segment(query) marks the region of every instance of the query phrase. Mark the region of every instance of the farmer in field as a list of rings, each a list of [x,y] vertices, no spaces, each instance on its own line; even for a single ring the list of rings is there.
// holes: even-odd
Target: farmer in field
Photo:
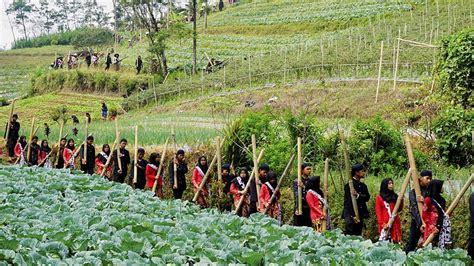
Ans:
[[[103,120],[106,120],[107,118],[108,112],[108,108],[105,102],[103,100],[101,110],[101,116]]]
[[[118,53],[114,54],[114,56],[113,63],[115,67],[115,71],[119,71],[120,69],[121,60],[120,59],[120,55]]]
[[[235,177],[235,176],[231,174],[231,165],[228,163],[226,163],[222,165],[222,173],[221,171],[222,177],[222,181],[224,186],[223,191],[226,198],[226,199],[222,206],[222,210],[229,211],[229,213],[232,209],[232,198],[230,194],[230,189],[232,182],[232,181]]]
[[[312,227],[312,223],[310,215],[310,210],[306,200],[306,195],[307,191],[306,190],[307,182],[309,181],[312,170],[310,164],[306,163],[301,164],[302,176],[302,181],[298,183],[298,179],[293,180],[293,185],[294,203],[295,201],[294,208],[294,222],[293,220],[295,226],[303,226]],[[302,213],[298,213],[298,187],[302,187]]]
[[[250,201],[251,199],[250,208],[250,215],[259,211],[257,207],[258,197],[256,183],[257,185],[257,181],[260,186],[263,184],[267,181],[266,177],[268,172],[270,169],[268,165],[269,164],[262,163],[258,168],[258,177],[256,180],[252,180],[251,182],[250,189]]]
[[[267,214],[268,216],[278,220],[281,225],[282,223],[281,206],[279,202],[279,199],[281,195],[280,191],[277,187],[278,183],[276,173],[272,171],[269,171],[266,177],[267,181],[263,184],[261,188],[259,197],[260,207],[259,209],[263,214]],[[275,194],[274,201],[270,202],[271,197]],[[268,212],[264,213],[264,211],[268,206]]]
[[[378,232],[380,236],[379,240],[388,240],[394,243],[400,243],[402,235],[400,218],[398,214],[397,214],[390,231],[388,227],[389,221],[392,216],[394,208],[398,198],[398,195],[394,191],[394,181],[390,178],[386,178],[382,180],[380,188],[380,192],[377,196],[375,200],[375,209],[377,218],[378,226]],[[399,213],[402,210],[403,206],[402,204],[399,209]]]
[[[91,59],[93,67],[97,67],[99,63],[99,58],[97,54],[98,53],[93,53]]]
[[[15,146],[14,150],[14,154],[18,159],[19,165],[21,166],[25,165],[26,161],[26,151],[27,145],[26,136],[21,136],[18,141],[18,142]]]
[[[86,174],[92,175],[94,173],[95,161],[95,147],[93,144],[94,140],[94,136],[88,136],[87,139],[86,143],[81,145],[80,149],[81,167],[81,171],[82,171]],[[84,154],[84,146],[87,145],[87,154]]]
[[[345,221],[345,234],[350,235],[362,235],[362,231],[364,226],[364,219],[369,218],[369,214],[368,209],[366,203],[370,200],[370,195],[367,186],[360,180],[365,177],[365,172],[364,167],[360,164],[356,164],[352,166],[351,174],[353,178],[350,182],[353,182],[354,190],[350,191],[349,184],[344,185],[344,204],[343,217]],[[359,219],[357,219],[352,203],[351,194],[355,196],[357,204],[359,215]]]
[[[133,184],[135,188],[140,189],[144,189],[146,184],[146,168],[148,164],[148,161],[144,159],[145,151],[142,147],[137,150],[138,157],[137,158],[137,182]],[[131,168],[130,180],[133,180],[134,176],[134,171],[135,167]]]
[[[113,172],[113,181],[121,183],[124,183],[125,179],[127,176],[128,170],[128,166],[131,162],[130,155],[129,151],[126,149],[127,143],[128,143],[126,139],[122,139],[120,142],[118,152],[118,154],[116,149],[115,151],[114,149],[112,157],[114,163]],[[119,163],[118,159],[119,161],[120,159],[120,165]]]
[[[111,153],[109,144],[104,144],[102,147],[102,152],[98,153],[95,159],[95,163],[97,167],[96,175],[101,175],[104,168]],[[112,166],[110,163],[105,172],[104,176],[110,180],[112,171]]]
[[[56,165],[55,168],[59,169],[63,169],[64,167],[64,159],[63,155],[67,140],[66,138],[61,138],[60,141],[59,148],[58,152]]]
[[[163,176],[164,168],[161,169],[161,171],[160,175],[157,175],[160,164],[161,158],[159,153],[151,153],[150,158],[149,156],[149,161],[146,167],[146,173],[147,189],[152,190],[155,182],[155,180],[157,180],[157,184],[155,192],[156,196],[157,196],[162,199],[163,193],[163,189],[164,181]]]
[[[110,55],[110,53],[107,53],[106,59],[105,62],[106,68],[105,66],[105,71],[109,70],[110,68],[111,63],[112,65],[112,59]]]
[[[6,143],[8,151],[8,155],[11,161],[15,155],[15,146],[19,138],[20,123],[16,120],[18,120],[18,116],[17,114],[13,114],[11,118],[10,124],[10,128],[8,136],[6,136],[7,132],[8,122],[6,126],[4,138],[6,139]]]
[[[443,181],[439,180],[432,180],[428,186],[428,196],[424,200],[424,206],[422,216],[423,221],[426,226],[423,232],[423,241],[425,241],[431,234],[436,233],[437,235],[433,241],[433,245],[437,246],[441,249],[445,249],[448,245],[452,244],[451,231],[451,226],[450,217],[446,213],[446,200],[440,195],[444,192],[443,187]]]
[[[41,166],[45,168],[52,168],[51,161],[49,157],[49,156],[51,152],[51,148],[49,147],[48,142],[45,138],[41,143],[39,152],[38,157],[39,162],[39,166]]]
[[[65,148],[63,152],[64,166],[64,168],[68,168],[73,169],[75,168],[74,160],[75,160],[74,154],[75,150],[75,144],[73,139],[69,139]]]
[[[38,165],[38,157],[40,149],[40,147],[38,143],[38,137],[34,135],[30,144],[30,150],[31,148],[30,156],[28,161],[30,166],[33,166]]]
[[[137,75],[140,74],[141,70],[143,66],[143,62],[140,55],[139,55],[135,62],[136,73]]]
[[[195,194],[197,192],[208,170],[208,166],[207,159],[205,156],[201,156],[198,160],[198,161],[193,171],[192,178],[192,182]],[[209,196],[210,182],[209,184],[210,178],[209,180],[208,178],[206,183],[202,189],[197,200],[197,204],[202,208],[207,208],[209,207],[208,200]]]
[[[230,188],[230,193],[233,197],[234,203],[234,207],[237,207],[241,198],[243,194],[248,181],[249,181],[249,174],[247,168],[241,167],[239,171],[239,175],[233,179]],[[237,215],[243,217],[250,217],[250,196],[247,192],[244,197],[241,207]]]
[[[188,171],[187,163],[185,160],[185,154],[184,150],[180,149],[177,153],[174,159],[170,162],[169,167],[170,184],[173,190],[173,194],[175,199],[181,199],[186,188],[186,179],[185,175]],[[175,173],[176,169],[176,178],[177,183],[175,185],[174,181]]]
[[[85,63],[86,61],[87,68],[89,68],[92,62],[92,57],[90,52],[86,52],[85,59]]]
[[[424,170],[420,172],[419,183],[421,191],[421,195],[418,199],[413,188],[409,193],[410,206],[411,222],[410,229],[409,240],[406,247],[406,253],[413,251],[417,248],[420,238],[425,228],[419,213],[418,202],[425,204],[424,203],[424,198],[428,196],[428,186],[432,179],[432,171],[428,170]]]

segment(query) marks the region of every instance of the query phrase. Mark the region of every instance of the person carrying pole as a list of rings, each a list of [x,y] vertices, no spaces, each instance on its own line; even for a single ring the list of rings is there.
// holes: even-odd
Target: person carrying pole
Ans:
[[[381,181],[380,191],[375,200],[375,209],[377,218],[378,226],[378,232],[380,235],[383,230],[387,230],[389,225],[389,221],[393,214],[394,208],[398,199],[398,195],[394,191],[394,181],[390,178],[386,178]],[[391,229],[389,233],[389,238],[391,242],[396,243],[400,243],[402,235],[400,218],[397,213]],[[399,209],[402,210],[403,203]],[[403,198],[403,194],[399,196]]]
[[[29,163],[29,166],[34,166],[38,165],[39,161],[39,158],[40,146],[38,143],[38,138],[37,136],[33,136],[31,143],[30,142],[29,146],[31,149],[31,151],[28,163]]]
[[[369,214],[368,209],[366,205],[370,198],[370,195],[367,186],[360,180],[365,177],[365,172],[364,167],[360,164],[356,164],[352,166],[351,173],[352,179],[348,182],[352,182],[353,187],[352,191],[349,183],[344,186],[344,204],[343,217],[345,221],[345,234],[350,235],[356,235],[361,236],[364,225],[364,219],[369,218]],[[352,201],[352,197],[355,197],[357,205],[357,213],[354,209]]]
[[[138,148],[137,151],[137,158],[136,167],[132,167],[132,170],[130,174],[130,179],[134,179],[135,173],[135,168],[136,168],[137,174],[136,179],[136,183],[134,183],[135,188],[140,189],[144,189],[147,181],[146,176],[146,169],[148,164],[149,164],[147,160],[144,159],[145,151],[143,148]]]
[[[102,147],[102,152],[98,153],[95,159],[95,163],[97,167],[96,175],[101,175],[102,172],[108,160],[111,153],[111,149],[109,144],[104,144]],[[110,180],[111,175],[112,171],[112,167],[113,166],[109,165],[105,173],[105,177]]]
[[[306,193],[306,200],[310,210],[310,216],[312,223],[313,229],[317,232],[323,232],[328,228],[323,228],[323,221],[326,221],[325,226],[332,224],[327,222],[328,218],[330,219],[328,215],[324,211],[324,207],[326,207],[326,210],[329,210],[327,202],[324,198],[324,194],[321,188],[321,180],[320,176],[315,176],[310,178],[305,187]]]
[[[18,120],[18,115],[16,114],[12,114],[9,122],[7,123],[4,137],[6,141],[6,147],[7,145],[9,159],[12,160],[15,154],[14,150],[17,142],[19,138],[20,123],[16,120]],[[13,102],[12,104],[12,111],[13,109]]]
[[[115,182],[124,183],[127,176],[128,170],[128,165],[130,164],[131,160],[129,151],[126,148],[128,142],[126,139],[122,139],[119,144],[119,148],[113,151],[112,158],[114,163],[112,164],[114,165],[113,170],[113,178]]]
[[[295,200],[294,209],[294,219],[293,221],[295,226],[303,226],[312,227],[312,223],[310,215],[310,210],[306,200],[306,195],[307,191],[306,190],[307,182],[309,181],[312,170],[311,166],[307,163],[303,163],[300,167],[301,167],[301,182],[297,179],[293,180],[293,184],[294,202]],[[301,188],[302,192],[302,212],[299,212],[298,207],[298,188]]]
[[[250,196],[248,193],[244,194],[245,189],[249,180],[249,173],[246,167],[241,167],[239,171],[239,175],[232,180],[230,188],[230,193],[233,197],[234,202],[234,206],[237,208],[242,196],[244,197],[241,207],[237,213],[238,216],[243,217],[250,217]]]
[[[196,192],[199,188],[202,182],[204,177],[209,170],[207,159],[205,156],[201,156],[198,160],[198,161],[193,171],[192,178],[192,183],[194,188],[194,192]],[[210,185],[210,179],[207,179],[206,183],[200,193],[196,201],[197,204],[202,208],[208,208],[209,206],[208,202]]]
[[[26,164],[26,155],[27,141],[26,136],[21,136],[15,146],[14,150],[14,154],[18,159],[19,165],[22,166]]]
[[[444,249],[452,243],[451,232],[451,224],[449,215],[447,215],[446,210],[447,206],[446,201],[442,196],[443,190],[443,181],[439,180],[432,180],[428,186],[428,196],[424,200],[424,206],[422,216],[422,218],[426,226],[423,232],[423,241],[426,241],[432,233],[439,233],[435,238],[433,242],[440,248]]]
[[[86,139],[86,143],[82,144],[80,148],[81,167],[81,171],[82,171],[86,174],[92,175],[94,173],[95,161],[95,148],[93,144],[94,140],[93,136],[89,135]]]
[[[153,190],[154,185],[155,187],[155,183],[156,181],[155,193],[160,199],[163,195],[163,187],[164,183],[163,174],[164,168],[159,166],[163,163],[162,162],[161,157],[159,153],[151,153],[149,157],[149,159],[148,163],[146,167],[146,179],[147,183],[146,185],[147,189],[154,191]],[[158,171],[160,171],[159,175]]]
[[[282,217],[281,206],[278,201],[281,195],[280,190],[277,189],[278,182],[276,172],[270,171],[266,176],[267,182],[263,183],[261,187],[260,196],[259,194],[260,200],[259,199],[260,204],[259,209],[262,213],[268,208],[267,214],[268,216],[278,220],[281,225],[282,223]],[[276,194],[274,200],[270,202],[271,197],[272,199],[273,194]]]
[[[177,151],[176,155],[170,163],[169,165],[169,169],[170,183],[173,190],[173,194],[175,199],[181,199],[186,188],[186,180],[185,175],[188,171],[187,163],[185,160],[185,151],[181,149]],[[175,174],[176,171],[176,179],[176,184],[174,184]],[[176,170],[175,172],[175,168],[176,166]]]

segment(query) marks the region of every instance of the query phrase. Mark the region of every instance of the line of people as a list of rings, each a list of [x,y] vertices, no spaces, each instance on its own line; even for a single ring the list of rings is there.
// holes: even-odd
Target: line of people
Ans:
[[[38,145],[38,137],[33,135],[28,158],[28,144],[25,136],[20,136],[13,150],[17,164],[50,168],[75,168],[77,156],[79,160],[80,168],[84,173],[102,175],[109,180],[122,183],[132,179],[134,168],[125,138],[120,141],[118,149],[111,151],[109,144],[104,144],[101,151],[97,155],[94,145],[94,136],[89,136],[84,144],[77,147],[73,139],[60,139],[59,150],[57,161],[51,159],[52,150],[45,139]],[[222,206],[222,210],[229,211],[237,207],[243,196],[242,205],[236,215],[247,217],[254,213],[261,212],[277,220],[282,224],[282,210],[279,201],[281,194],[278,188],[277,174],[264,162],[257,169],[256,179],[251,180],[249,170],[245,167],[238,168],[237,175],[233,176],[230,164],[226,163],[222,165],[222,192],[229,201]],[[406,253],[413,251],[433,233],[438,233],[433,243],[443,249],[452,243],[450,218],[446,213],[446,201],[443,195],[443,181],[434,179],[431,170],[423,170],[420,174],[419,183],[422,195],[417,198],[414,190],[409,191],[409,207],[411,218],[410,232],[406,247]],[[294,199],[293,219],[294,225],[311,227],[319,232],[332,229],[330,208],[324,197],[319,176],[312,176],[312,168],[310,164],[305,163],[301,165],[302,181],[294,180],[292,184]],[[365,222],[370,216],[367,205],[371,197],[368,188],[362,181],[365,177],[365,168],[360,164],[354,164],[352,170],[353,191],[347,183],[344,187],[344,200],[342,217],[345,223],[345,234],[361,236],[365,226]],[[379,193],[375,199],[375,213],[378,224],[378,231],[382,239],[395,243],[402,243],[402,231],[400,218],[397,214],[391,227],[388,221],[394,216],[393,211],[399,195],[395,192],[395,183],[391,178],[382,179]],[[138,189],[150,190],[157,181],[156,196],[162,197],[165,184],[165,169],[161,167],[161,173],[157,174],[162,157],[157,151],[150,154],[148,160],[145,160],[145,150],[139,147],[137,159],[137,178],[133,186]],[[169,184],[175,199],[181,199],[187,188],[186,176],[188,168],[184,150],[179,149],[168,164]],[[207,157],[201,156],[192,171],[191,182],[194,192],[198,191],[209,168]],[[204,208],[210,207],[210,189],[211,179],[208,179],[195,203]],[[11,124],[10,137],[7,142],[10,153],[12,139],[17,135],[20,127],[14,115]],[[473,242],[474,232],[471,225],[469,254],[472,256],[474,252]],[[298,188],[302,188],[302,212],[298,212]],[[474,192],[470,197],[471,224],[473,223],[474,203]],[[352,202],[352,195],[356,200],[358,209],[359,219],[357,219]],[[424,206],[421,216],[418,207],[418,202]],[[249,194],[245,189],[251,181]],[[107,165],[111,155],[111,163]]]

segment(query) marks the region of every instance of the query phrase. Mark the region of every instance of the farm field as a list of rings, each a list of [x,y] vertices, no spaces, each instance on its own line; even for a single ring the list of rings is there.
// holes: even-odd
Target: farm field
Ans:
[[[163,201],[152,197],[151,193],[134,190],[128,186],[107,182],[96,176],[72,175],[67,171],[51,171],[37,168],[23,169],[1,166],[0,171],[0,180],[5,186],[0,187],[1,209],[3,214],[0,218],[1,224],[8,224],[8,230],[0,231],[0,260],[14,264],[105,264],[139,263],[156,265],[172,263],[178,264],[191,263],[241,263],[251,265],[278,263],[348,264],[379,264],[408,265],[428,263],[439,263],[445,265],[457,265],[468,263],[465,252],[459,249],[441,253],[435,250],[423,249],[407,255],[397,246],[385,243],[373,243],[358,237],[343,236],[339,230],[319,235],[310,229],[287,226],[280,227],[275,221],[260,215],[247,219],[210,209],[202,210],[190,203],[178,201]]]

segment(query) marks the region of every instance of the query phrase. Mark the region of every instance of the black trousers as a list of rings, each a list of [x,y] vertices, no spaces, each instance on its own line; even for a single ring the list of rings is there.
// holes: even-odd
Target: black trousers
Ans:
[[[308,208],[303,208],[303,212],[302,215],[296,215],[295,213],[293,220],[294,218],[294,226],[303,226],[312,227],[312,223],[310,215],[310,209]]]
[[[364,226],[364,222],[362,218],[359,223],[355,223],[352,219],[353,218],[348,218],[352,220],[348,221],[348,219],[346,219],[345,226],[345,233],[346,235],[361,236]]]
[[[417,248],[419,240],[422,235],[422,233],[418,227],[417,228],[416,222],[412,220],[411,223],[410,228],[409,239],[406,247],[405,252],[408,253],[415,250]]]
[[[253,201],[250,202],[249,214],[257,213],[258,212],[257,207],[257,202]]]
[[[92,175],[93,173],[94,175],[94,169],[93,167],[89,167],[86,165],[82,165],[81,163],[81,171],[82,171],[86,174]]]
[[[14,157],[14,149],[16,144],[16,140],[10,139],[8,139],[7,142],[8,153],[9,157]]]
[[[185,190],[186,189],[177,188],[179,189],[173,189],[173,194],[175,199],[182,199],[183,194]]]
[[[468,254],[471,258],[472,259],[474,260],[474,239],[470,239],[468,246],[468,250],[467,248]]]

